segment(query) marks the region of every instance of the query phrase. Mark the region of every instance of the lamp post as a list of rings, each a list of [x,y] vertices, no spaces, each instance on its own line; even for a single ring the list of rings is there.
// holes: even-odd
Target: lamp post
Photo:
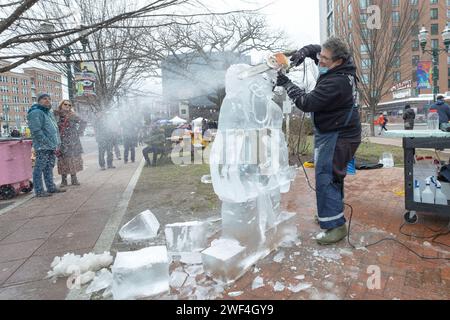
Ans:
[[[86,52],[87,46],[89,42],[87,38],[88,30],[85,29],[85,26],[81,25],[77,28],[81,29],[79,33],[80,37],[80,42],[82,46],[82,49],[73,49],[67,46],[63,49],[63,53],[66,59],[67,76],[67,80],[69,99],[75,105],[74,97],[73,86],[73,78],[71,58],[72,54],[77,53],[82,53]],[[42,23],[40,30],[47,33],[55,31],[54,25],[50,23]],[[47,46],[51,51],[52,45],[52,39],[46,40]]]
[[[4,126],[5,132],[6,130],[6,134],[8,137],[10,132],[9,129],[9,106],[7,105],[6,104],[3,108],[5,117],[5,122],[6,122]]]
[[[424,25],[420,31],[418,36],[422,51],[422,53],[428,53],[432,55],[433,71],[433,101],[436,102],[436,97],[439,92],[438,87],[438,75],[439,71],[438,66],[438,58],[440,53],[448,53],[450,45],[450,28],[447,24],[441,35],[445,46],[445,48],[435,47],[437,48],[426,49],[426,47],[428,40],[429,33]]]

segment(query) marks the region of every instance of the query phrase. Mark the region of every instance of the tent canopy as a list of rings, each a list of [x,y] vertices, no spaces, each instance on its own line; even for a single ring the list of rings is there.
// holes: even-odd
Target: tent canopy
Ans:
[[[204,119],[205,118],[200,117],[192,121],[196,124],[201,124]]]
[[[187,121],[177,116],[170,120],[170,121],[172,124],[177,125],[186,123]]]

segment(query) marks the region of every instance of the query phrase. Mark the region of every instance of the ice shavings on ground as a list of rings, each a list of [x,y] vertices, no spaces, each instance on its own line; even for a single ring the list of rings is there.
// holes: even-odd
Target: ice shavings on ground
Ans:
[[[237,297],[243,294],[245,292],[241,291],[236,291],[238,292],[230,292],[229,291],[228,296],[233,297]]]
[[[73,275],[81,275],[89,271],[95,272],[102,269],[110,266],[113,262],[113,258],[108,251],[97,255],[93,253],[84,254],[83,256],[76,255],[72,253],[67,253],[62,257],[56,256],[51,264],[52,270],[48,272],[47,277],[50,278],[65,277]]]

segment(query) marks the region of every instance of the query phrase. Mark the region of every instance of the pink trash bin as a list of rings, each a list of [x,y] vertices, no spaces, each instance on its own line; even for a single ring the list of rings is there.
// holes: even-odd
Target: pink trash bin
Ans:
[[[0,140],[0,199],[11,199],[21,192],[28,193],[32,191],[33,187],[31,180],[32,176],[32,163],[31,156],[32,140],[13,139],[7,139],[5,140]]]

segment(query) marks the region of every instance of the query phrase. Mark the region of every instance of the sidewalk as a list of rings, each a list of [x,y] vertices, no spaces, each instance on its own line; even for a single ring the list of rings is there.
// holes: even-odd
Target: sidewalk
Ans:
[[[54,284],[45,278],[50,269],[50,265],[55,256],[60,256],[70,252],[82,254],[91,252],[97,243],[109,220],[112,212],[119,204],[133,174],[138,170],[142,155],[138,147],[136,163],[130,163],[126,165],[121,161],[114,160],[114,164],[117,168],[112,170],[100,171],[97,162],[97,152],[84,155],[85,170],[79,175],[81,187],[68,187],[66,193],[55,195],[49,198],[32,198],[19,206],[0,215],[0,299],[33,299],[46,300],[53,299],[64,300],[68,292],[65,279],[60,279]]]

